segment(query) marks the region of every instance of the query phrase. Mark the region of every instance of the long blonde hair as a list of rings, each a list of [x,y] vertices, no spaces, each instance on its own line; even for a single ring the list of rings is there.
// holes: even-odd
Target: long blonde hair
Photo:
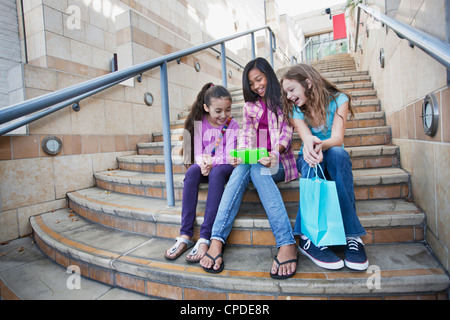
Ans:
[[[291,67],[282,77],[281,84],[283,87],[283,81],[287,79],[299,82],[305,90],[305,95],[307,99],[307,103],[302,106],[295,106],[287,97],[286,93],[282,90],[283,111],[285,119],[291,123],[292,113],[295,108],[299,108],[304,115],[304,118],[307,124],[311,125],[313,123],[326,126],[327,114],[329,113],[328,106],[332,100],[336,99],[341,92],[349,98],[349,111],[351,115],[351,118],[354,118],[354,109],[352,105],[352,100],[351,95],[337,88],[337,86],[326,79],[312,66],[304,64],[298,64]],[[311,85],[310,89],[308,85],[306,80],[308,79]],[[314,113],[315,118],[311,117]]]

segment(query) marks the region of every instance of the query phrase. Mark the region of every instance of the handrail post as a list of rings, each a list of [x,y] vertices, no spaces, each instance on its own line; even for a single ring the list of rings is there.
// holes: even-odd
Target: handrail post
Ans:
[[[227,68],[226,53],[226,49],[225,42],[224,42],[222,43],[221,44],[221,55],[222,73],[222,84],[226,89],[227,87]]]
[[[256,58],[256,51],[255,38],[255,34],[253,33],[251,33],[251,37],[252,51],[252,60],[255,60]]]
[[[273,69],[274,67],[274,52],[273,48],[274,42],[273,36],[274,37],[272,30],[269,30],[270,38],[270,53],[271,65]]]
[[[169,207],[175,206],[174,193],[173,173],[172,166],[172,153],[171,138],[170,119],[169,104],[168,83],[168,79],[167,60],[160,66],[161,90],[161,98],[162,114],[163,126],[164,148],[165,174],[166,179],[166,183],[167,203]]]

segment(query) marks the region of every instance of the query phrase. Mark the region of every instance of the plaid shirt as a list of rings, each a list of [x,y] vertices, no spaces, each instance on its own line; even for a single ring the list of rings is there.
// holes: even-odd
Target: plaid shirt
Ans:
[[[272,148],[275,151],[280,144],[286,151],[279,156],[285,171],[285,182],[288,182],[299,177],[299,175],[293,151],[291,147],[291,143],[293,132],[293,128],[286,124],[281,110],[278,111],[278,116],[268,109],[267,111],[268,117],[268,126]],[[256,147],[256,138],[260,120],[264,111],[260,101],[254,102],[247,102],[243,109],[243,120],[239,140],[239,148],[251,148]]]

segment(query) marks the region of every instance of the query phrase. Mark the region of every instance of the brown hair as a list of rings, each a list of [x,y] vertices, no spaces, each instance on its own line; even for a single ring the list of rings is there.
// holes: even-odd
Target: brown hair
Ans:
[[[337,88],[337,86],[326,79],[312,66],[304,64],[299,64],[291,67],[284,75],[281,81],[282,86],[285,79],[296,81],[300,83],[305,90],[305,95],[309,102],[302,106],[295,106],[287,97],[286,93],[282,90],[283,111],[285,119],[291,123],[291,119],[294,108],[299,108],[300,111],[303,112],[305,121],[310,125],[313,123],[327,126],[326,125],[327,113],[329,113],[328,106],[333,99],[334,101],[341,92],[349,98],[349,111],[353,119],[354,117],[354,109],[352,105],[352,100],[351,95]],[[311,88],[308,88],[307,78],[311,84]],[[312,118],[313,112],[316,118]]]
[[[189,167],[194,161],[194,125],[195,121],[202,121],[204,116],[208,112],[203,108],[205,103],[209,108],[211,105],[211,100],[214,99],[224,98],[232,101],[232,97],[228,90],[224,87],[220,85],[215,85],[212,83],[208,83],[203,86],[200,92],[199,92],[195,101],[191,107],[189,114],[186,119],[184,126],[185,130],[183,136],[183,147],[184,162],[186,167]],[[190,150],[190,154],[186,154],[184,150]]]

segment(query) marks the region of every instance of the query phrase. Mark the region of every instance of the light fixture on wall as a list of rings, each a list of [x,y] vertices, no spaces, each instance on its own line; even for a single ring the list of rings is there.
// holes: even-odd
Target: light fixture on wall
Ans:
[[[379,52],[379,60],[381,68],[384,68],[385,66],[385,55],[384,50],[382,47]]]
[[[194,67],[197,72],[200,72],[201,68],[201,66],[199,62],[195,62]]]
[[[331,20],[332,19],[332,15],[331,8],[327,8],[327,9],[324,10],[326,11],[322,11],[322,15],[329,15],[329,19]]]
[[[149,92],[146,92],[144,95],[144,103],[145,101],[146,105],[151,106],[153,105],[154,99],[153,95]]]
[[[56,155],[60,153],[62,149],[62,142],[58,137],[52,136],[48,136],[42,140],[41,146],[44,152],[49,155]]]
[[[426,135],[433,137],[436,133],[438,128],[439,120],[439,105],[436,98],[434,94],[431,94],[426,96],[423,102],[422,109],[422,119],[424,130]]]

